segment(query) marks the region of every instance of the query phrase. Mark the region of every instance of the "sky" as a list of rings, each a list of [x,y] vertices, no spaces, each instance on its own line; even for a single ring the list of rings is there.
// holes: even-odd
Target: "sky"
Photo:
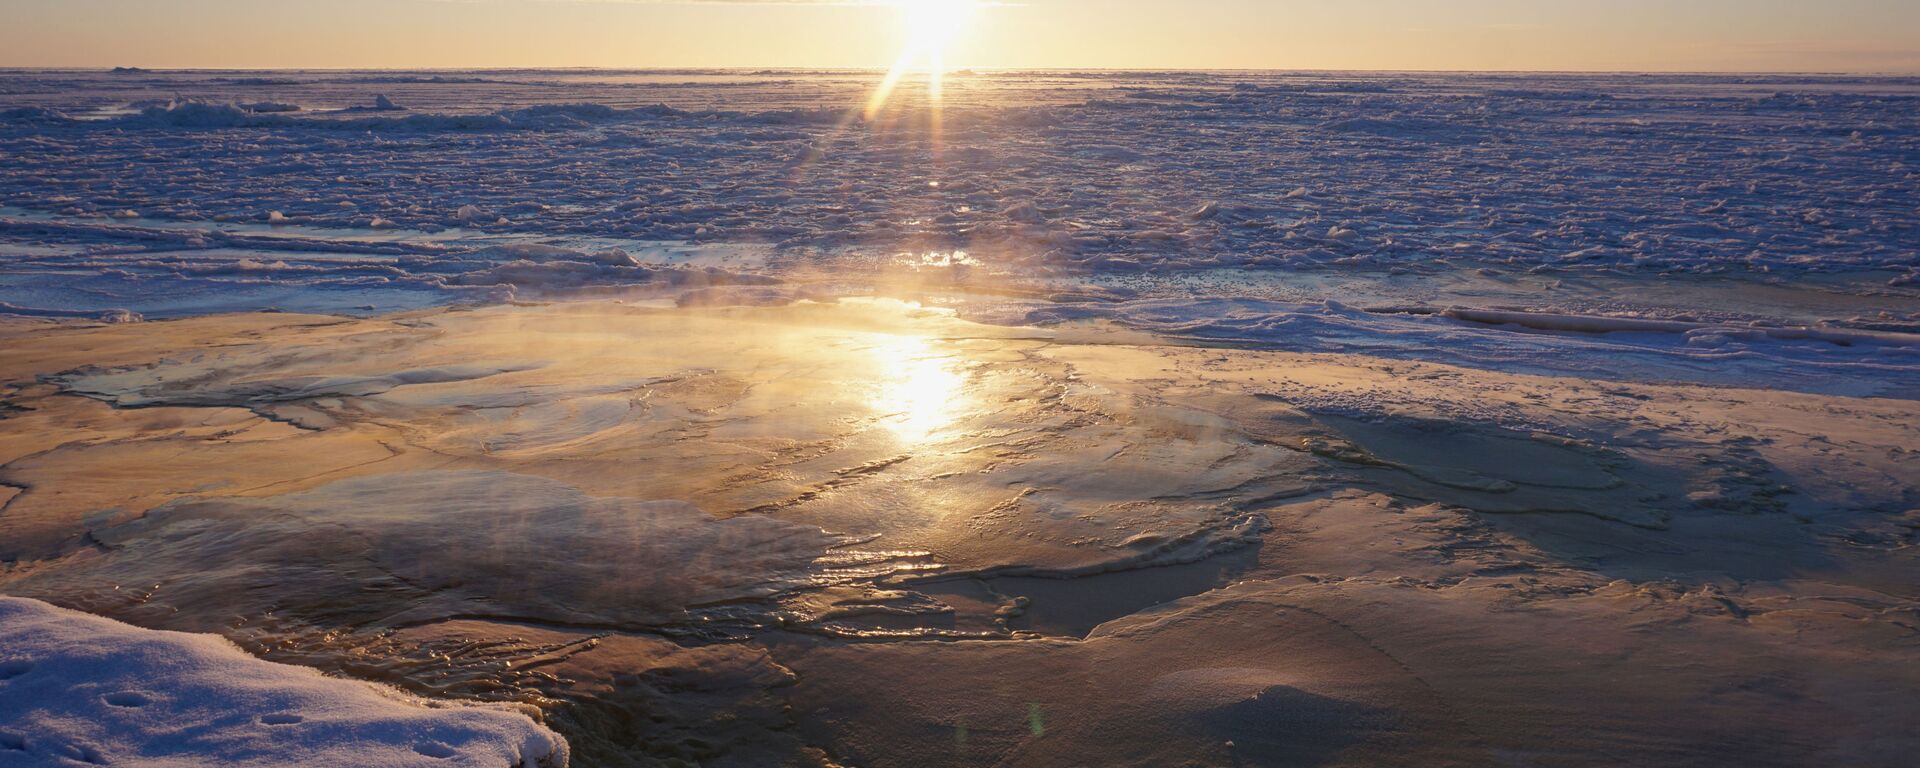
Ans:
[[[1003,0],[977,11],[947,51],[948,66],[986,68],[1537,70],[1920,72],[1920,0]],[[897,10],[869,0],[0,0],[0,67],[280,68],[671,67],[887,67],[903,44]]]

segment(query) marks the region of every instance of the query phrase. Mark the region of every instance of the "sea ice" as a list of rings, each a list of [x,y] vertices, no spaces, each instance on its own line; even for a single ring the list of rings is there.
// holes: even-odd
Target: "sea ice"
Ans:
[[[1027,72],[955,74],[937,132],[916,86],[870,121],[855,113],[872,79],[856,72],[0,72],[0,500],[0,589],[152,628],[219,632],[252,653],[435,698],[535,705],[591,764],[872,766],[1594,763],[1905,766],[1914,752],[1912,632],[1920,383],[1917,79],[1826,76]],[[105,725],[193,703],[168,686],[131,679],[87,694],[86,723],[0,724],[0,764],[67,743],[115,759]],[[511,713],[477,709],[492,727],[429,739],[375,729],[402,764],[556,755]],[[265,707],[208,734],[308,727],[325,717]],[[1,647],[0,711],[35,674]]]
[[[146,630],[28,599],[0,596],[0,765],[129,765],[190,768],[212,765],[259,768],[352,768],[453,765],[481,768],[563,768],[568,762],[568,746],[559,736],[515,710],[443,703],[435,705],[368,683],[326,677],[314,670],[257,660],[218,636]]]

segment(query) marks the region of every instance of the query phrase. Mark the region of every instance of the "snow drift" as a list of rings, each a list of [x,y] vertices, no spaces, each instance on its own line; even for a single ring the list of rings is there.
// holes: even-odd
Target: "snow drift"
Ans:
[[[373,684],[325,677],[316,671],[257,660],[217,636],[152,631],[22,598],[0,597],[0,765],[87,764],[196,767],[211,765],[248,767],[363,768],[374,766],[463,766],[513,768],[560,768],[568,763],[569,747],[558,735],[517,712],[469,706],[429,707]]]

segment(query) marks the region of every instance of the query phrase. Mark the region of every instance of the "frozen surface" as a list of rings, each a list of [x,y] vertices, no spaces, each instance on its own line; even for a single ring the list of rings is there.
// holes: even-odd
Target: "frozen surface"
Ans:
[[[1769,387],[1867,396],[1920,397],[1920,332],[1793,327],[1458,308],[1388,306],[1364,309],[1338,303],[1300,304],[1248,298],[1185,298],[1063,303],[1006,304],[969,309],[968,316],[982,321],[1041,325],[1102,319],[1178,337],[1300,351],[1348,352],[1560,375],[1606,378],[1624,376],[1652,380],[1735,386],[1764,382]]]
[[[701,606],[741,603],[872,574],[871,565],[889,558],[837,550],[855,542],[805,526],[756,516],[716,520],[683,503],[589,498],[571,487],[538,478],[479,472],[423,472],[345,481],[264,502],[192,500],[156,508],[134,523],[98,532],[107,546],[158,538],[169,543],[106,563],[87,582],[171,580],[169,603],[239,607],[229,591],[241,583],[275,595],[253,610],[265,613],[297,589],[309,607],[351,616],[390,610],[387,621],[413,622],[484,613],[568,624],[653,625],[692,621]]]
[[[849,119],[871,80],[842,74],[737,75],[728,82],[540,76],[279,73],[267,78],[205,73],[162,75],[6,72],[0,90],[0,149],[12,157],[0,179],[0,203],[79,216],[430,228],[463,225],[499,231],[777,244],[790,249],[863,247],[884,253],[965,250],[992,267],[1096,270],[1423,263],[1448,259],[1697,272],[1739,267],[1825,270],[1914,267],[1918,83],[1910,79],[1600,76],[991,73],[959,77],[937,129],[909,93],[901,108],[870,124]],[[231,105],[266,98],[309,107],[309,112],[256,114]],[[410,111],[354,111],[384,93]],[[99,106],[124,107],[129,114],[92,116]]]
[[[221,633],[262,657],[389,683],[421,696],[537,705],[582,761],[598,765],[1105,765],[1490,764],[1500,756],[1541,764],[1904,765],[1916,746],[1911,728],[1920,441],[1911,400],[1808,389],[1644,383],[1435,363],[1364,351],[1306,353],[1152,334],[1090,319],[1038,327],[980,324],[894,300],[734,304],[716,299],[683,305],[580,301],[432,310],[366,319],[255,313],[124,324],[18,319],[0,323],[1,592],[55,601],[146,627]],[[1550,329],[1598,320],[1494,315]]]
[[[1518,370],[1908,396],[1915,390],[1914,333],[1920,332],[1919,82],[1910,78],[1216,73],[966,73],[954,77],[938,122],[914,88],[875,121],[854,120],[872,75],[837,72],[120,73],[11,71],[0,79],[0,313],[127,320],[258,309],[364,315],[442,305],[572,296],[759,303],[871,293],[952,302],[977,319],[1023,324],[1106,320],[1164,333],[1301,351],[1358,351]],[[1687,322],[1689,331],[1647,334],[1583,324],[1519,335],[1450,308]],[[1872,337],[1743,330],[1732,325],[1873,331]]]
[[[356,768],[416,766],[462,766],[506,768],[561,768],[568,763],[567,745],[557,735],[515,711],[455,705],[438,707],[362,682],[328,678],[313,670],[260,661],[218,636],[151,631],[21,598],[0,597],[0,766],[72,766],[95,765]]]
[[[1910,78],[1248,73],[959,73],[937,124],[918,88],[874,121],[852,119],[876,76],[858,72],[9,72],[0,89],[0,589],[156,629],[220,633],[254,655],[396,686],[421,697],[537,706],[583,764],[615,766],[1600,765],[1907,766],[1915,749],[1920,360],[1920,82]]]

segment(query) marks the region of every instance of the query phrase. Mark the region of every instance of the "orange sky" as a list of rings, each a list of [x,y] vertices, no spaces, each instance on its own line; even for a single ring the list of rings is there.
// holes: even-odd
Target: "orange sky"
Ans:
[[[1017,0],[982,10],[948,56],[951,65],[985,68],[1155,68],[1673,70],[1920,72],[1920,2],[1899,0]],[[697,0],[0,0],[0,66],[293,67],[884,67],[892,61],[901,37],[892,9],[852,0],[844,2]]]

